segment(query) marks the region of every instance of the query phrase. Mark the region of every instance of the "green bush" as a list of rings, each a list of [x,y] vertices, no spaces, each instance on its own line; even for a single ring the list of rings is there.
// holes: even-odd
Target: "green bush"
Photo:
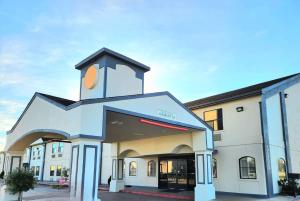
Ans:
[[[281,194],[286,195],[290,195],[296,197],[296,195],[300,193],[300,188],[298,188],[298,184],[297,180],[293,178],[291,178],[287,179],[278,181],[279,187],[280,185],[282,189],[281,190]]]
[[[34,189],[35,181],[34,177],[33,172],[28,170],[22,169],[17,169],[13,171],[10,174],[5,177],[6,190],[12,194],[14,194],[12,195],[18,194],[18,201],[21,201],[22,199],[22,192],[25,192],[31,190],[29,189]]]

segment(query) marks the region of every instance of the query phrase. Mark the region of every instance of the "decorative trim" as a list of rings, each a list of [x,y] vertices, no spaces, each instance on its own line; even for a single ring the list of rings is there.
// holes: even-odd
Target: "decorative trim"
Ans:
[[[288,131],[287,116],[286,105],[284,92],[279,92],[280,100],[281,119],[282,123],[282,128],[283,138],[285,149],[286,166],[287,168],[288,173],[290,173],[292,169],[291,163],[291,158],[289,146],[289,136]]]
[[[97,163],[97,151],[98,147],[95,145],[84,145],[83,150],[84,148],[83,153],[84,151],[83,156],[83,169],[82,173],[81,190],[81,200],[83,200],[84,194],[85,171],[86,161],[86,150],[89,148],[95,149],[94,165],[94,169],[93,186],[93,195],[92,197],[94,200],[95,196],[95,187],[96,179]]]
[[[118,159],[117,162],[118,162],[117,165],[118,169],[117,167],[117,179],[119,180],[123,180],[123,172],[124,174],[123,169],[124,160],[122,159]],[[122,172],[121,177],[119,177],[119,174],[120,168]],[[119,163],[121,161],[122,163],[121,167]]]
[[[116,180],[117,168],[117,161],[118,160],[114,159],[112,161],[112,178],[110,179],[115,180]]]
[[[262,90],[262,94],[267,98],[274,95],[279,92],[283,91],[289,87],[294,85],[300,82],[300,74],[296,75],[280,82],[265,88]]]
[[[69,137],[69,139],[76,139],[80,138],[91,139],[99,140],[103,139],[99,136],[91,135],[81,134],[77,134],[79,135],[74,135]]]
[[[207,157],[207,178],[208,184],[212,184],[213,183],[212,180],[213,180],[212,177],[212,163],[211,165],[212,161],[212,157],[211,154],[207,154],[206,157],[207,155],[206,159]],[[210,173],[211,173],[209,176],[209,170],[210,168]],[[209,165],[210,163],[210,167],[209,169]]]
[[[205,167],[204,154],[196,154],[196,159],[197,167],[196,165],[197,169],[196,171],[197,173],[197,184],[205,184]],[[203,167],[202,166],[203,170],[203,179],[201,182],[199,179],[199,165],[198,160],[199,162],[199,157],[203,158],[202,159],[202,163]]]
[[[100,157],[99,172],[99,178],[98,182],[100,186],[102,183],[101,178],[102,180],[102,171],[103,157],[102,158],[103,154],[103,142],[100,142]]]
[[[104,73],[103,88],[103,98],[106,98],[107,86],[107,68],[108,68],[106,64],[104,67]]]
[[[41,177],[41,181],[45,180],[44,179],[44,171],[45,163],[46,151],[46,147],[47,143],[44,143],[44,147],[43,160],[42,166]]]
[[[74,149],[77,149],[76,165],[75,178],[75,194],[76,196],[77,188],[77,180],[78,168],[79,154],[80,146],[78,145],[73,145],[72,148],[71,156],[71,160],[70,171],[71,169],[70,183],[71,185],[72,173],[72,167],[73,169],[72,165],[73,163]]]
[[[263,141],[262,145],[264,160],[265,175],[266,183],[266,188],[268,198],[273,197],[273,186],[272,177],[271,160],[270,155],[269,138],[267,126],[267,116],[266,101],[264,96],[262,96],[262,102],[259,103],[260,109],[261,129],[262,137],[262,141]]]

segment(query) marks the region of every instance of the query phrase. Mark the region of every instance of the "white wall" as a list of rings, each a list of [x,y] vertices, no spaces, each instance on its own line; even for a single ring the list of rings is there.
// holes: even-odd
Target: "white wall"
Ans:
[[[289,140],[291,159],[291,169],[293,173],[300,173],[300,149],[299,145],[300,137],[300,131],[299,127],[300,117],[300,83],[298,83],[288,88],[284,91],[289,96],[285,99],[286,103],[286,107],[287,119],[288,128]]]
[[[60,176],[56,176],[56,170],[58,165],[62,165],[62,169],[70,169],[71,157],[71,143],[64,143],[64,149],[62,153],[58,153],[57,149],[56,151],[55,154],[53,154],[55,157],[54,158],[52,157],[52,144],[56,143],[56,145],[58,149],[58,146],[59,142],[50,142],[52,143],[47,143],[46,150],[45,164],[44,175],[44,180],[47,181],[56,181],[62,177]],[[50,166],[53,165],[55,166],[55,171],[54,176],[50,176]],[[61,158],[60,156],[59,158],[59,154],[62,154]]]
[[[265,174],[264,169],[264,164],[262,148],[262,144],[254,144],[250,145],[242,145],[223,147],[217,147],[218,153],[212,157],[217,160],[217,178],[214,178],[214,182],[216,191],[227,192],[241,193],[250,194],[266,194]],[[240,179],[239,163],[239,159],[245,156],[249,156],[255,158],[257,179]]]
[[[159,174],[158,165],[158,158],[156,157],[146,157],[144,158],[126,158],[125,161],[125,171],[124,169],[125,177],[125,185],[138,186],[157,187],[158,187],[158,172]],[[155,177],[151,177],[147,175],[147,169],[148,163],[150,160],[154,160],[156,163],[156,175]],[[129,176],[129,163],[133,161],[135,161],[137,164],[137,175],[135,176]]]
[[[136,77],[136,73],[134,69],[126,65],[122,64],[116,64],[115,69],[110,67],[107,68],[107,97],[120,96],[138,94],[142,94],[143,90],[143,80]]]
[[[221,134],[221,141],[214,141],[215,148],[218,152],[212,157],[218,160],[217,161],[218,177],[213,180],[217,191],[238,193],[255,194],[266,195],[266,189],[264,163],[262,145],[262,136],[260,118],[260,110],[259,103],[261,100],[261,96],[259,96],[233,101],[209,107],[192,110],[195,114],[204,119],[203,112],[222,108],[223,115],[223,130],[219,131],[214,131],[214,134]],[[239,170],[239,159],[244,156],[250,156],[255,158],[256,163],[257,179],[240,179]],[[237,112],[236,107],[244,107],[244,112]]]

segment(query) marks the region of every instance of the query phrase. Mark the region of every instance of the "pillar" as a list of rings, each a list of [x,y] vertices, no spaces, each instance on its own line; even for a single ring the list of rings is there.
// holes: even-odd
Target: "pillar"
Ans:
[[[212,167],[212,156],[213,146],[212,131],[208,130],[206,131],[198,132],[193,134],[193,147],[195,154],[195,164],[196,182],[196,186],[194,190],[194,193],[195,201],[207,201],[215,199],[215,188],[213,184]]]
[[[112,167],[111,182],[109,187],[109,191],[112,192],[118,192],[122,190],[124,190],[125,184],[123,176],[123,173],[124,159],[119,156],[118,153],[119,152],[118,149],[119,148],[118,143],[113,143],[111,147],[112,161]]]
[[[85,200],[94,201],[101,201],[98,197],[98,185],[99,169],[100,157],[101,141],[96,139],[90,139],[79,138],[72,140],[71,160],[70,191],[70,196],[71,200],[82,201],[87,201]]]

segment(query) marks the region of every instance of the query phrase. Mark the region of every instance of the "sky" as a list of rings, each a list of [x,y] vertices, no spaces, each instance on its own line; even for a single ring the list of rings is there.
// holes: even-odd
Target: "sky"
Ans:
[[[40,92],[75,100],[79,100],[79,71],[74,69],[74,65],[102,47],[106,47],[134,59],[151,67],[151,71],[146,73],[145,82],[145,92],[169,91],[183,102],[201,98],[284,76],[300,72],[300,11],[300,1],[294,0],[248,0],[242,1],[228,0],[224,1],[180,0],[63,0],[40,1],[32,0],[21,1],[13,0],[0,0],[0,137],[0,147],[4,142],[5,132],[11,128],[18,118],[35,92]]]

